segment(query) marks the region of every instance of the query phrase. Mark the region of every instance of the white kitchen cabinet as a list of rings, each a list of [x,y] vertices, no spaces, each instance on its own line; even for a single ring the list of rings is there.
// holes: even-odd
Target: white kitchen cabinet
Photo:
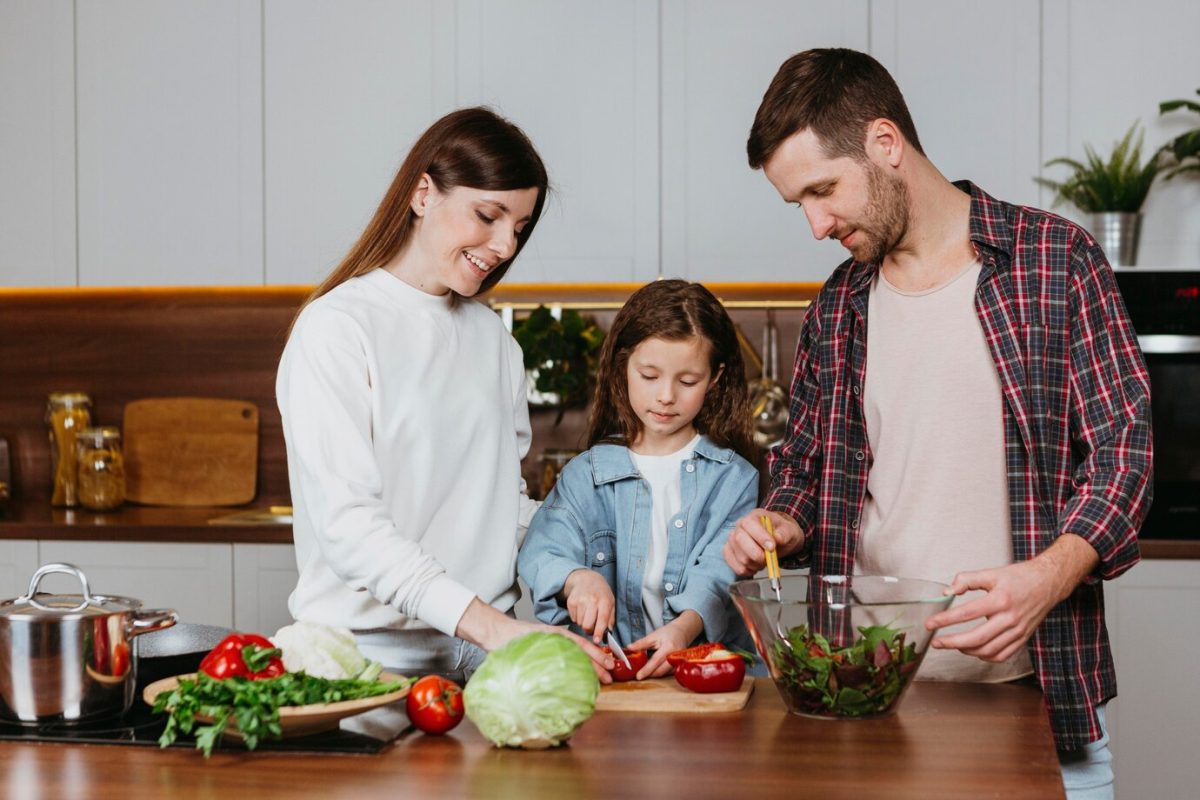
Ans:
[[[233,587],[232,544],[209,544],[122,542],[43,541],[39,543],[39,559],[40,563],[65,562],[77,566],[84,572],[94,593],[127,596],[139,599],[145,608],[166,607],[177,610],[180,621],[225,626],[233,624]],[[42,585],[47,591],[59,593],[79,593],[79,584],[73,577],[59,574],[46,577]]]
[[[261,632],[269,636],[281,627],[291,624],[293,620],[287,606],[289,596],[296,586],[298,577],[294,546],[289,544],[234,544],[233,549],[233,607],[234,627],[239,630]]]
[[[0,4],[0,142],[0,286],[72,286],[76,281],[75,181],[74,4],[69,0],[8,0]]]
[[[1174,0],[1129,3],[1118,0],[1065,0],[1046,4],[1043,38],[1043,155],[1046,160],[1057,156],[1083,157],[1085,143],[1089,143],[1105,158],[1135,120],[1141,120],[1145,134],[1144,157],[1178,134],[1195,128],[1200,121],[1196,114],[1180,111],[1162,118],[1157,110],[1161,101],[1186,98],[1195,100],[1200,81],[1200,49],[1195,46],[1196,31],[1200,29],[1200,3]],[[1145,206],[1137,264],[1148,266],[1200,265],[1200,182],[1194,174],[1155,184]],[[1088,220],[1069,205],[1057,210],[1086,225]],[[1045,175],[1061,179],[1067,172],[1062,167],[1045,170]]]
[[[76,100],[78,112],[78,281],[80,286],[183,285],[224,285],[262,282],[263,216],[261,11],[258,3],[239,0],[169,3],[152,0],[109,0],[76,5]]]
[[[659,251],[659,90],[658,69],[659,15],[657,4],[636,0],[613,0],[601,4],[584,0],[511,0],[501,3],[484,0],[458,0],[456,46],[457,105],[490,104],[525,130],[540,152],[550,174],[552,193],[537,229],[509,277],[511,281],[556,283],[652,280],[657,274]]]
[[[752,171],[747,164],[746,142],[759,102],[783,60],[809,47],[845,47],[869,49],[869,4],[864,0],[832,4],[818,0],[775,0],[745,4],[706,0],[663,0],[662,5],[662,182],[662,264],[664,276],[710,281],[821,281],[846,256],[838,243],[816,242],[802,212],[784,203],[760,171]]]
[[[31,540],[0,540],[0,599],[9,599],[23,596],[28,588],[31,578],[39,565],[38,556],[38,542]]]
[[[1117,797],[1181,800],[1196,797],[1194,768],[1195,744],[1200,738],[1200,687],[1194,666],[1200,663],[1200,560],[1146,560],[1106,587],[1106,618],[1113,644],[1119,694],[1109,705],[1107,716],[1113,752]]]
[[[320,282],[353,244],[370,219],[412,143],[433,120],[453,107],[455,63],[453,4],[429,0],[381,1],[265,0],[263,16],[266,284],[310,284]]]
[[[949,0],[875,0],[871,3],[872,54],[890,71],[904,94],[925,153],[949,180],[970,179],[994,197],[1013,203],[1039,205],[1039,188],[1035,181],[1041,162],[1039,121],[1040,103],[1041,0],[1012,0],[1006,3],[965,3]]]

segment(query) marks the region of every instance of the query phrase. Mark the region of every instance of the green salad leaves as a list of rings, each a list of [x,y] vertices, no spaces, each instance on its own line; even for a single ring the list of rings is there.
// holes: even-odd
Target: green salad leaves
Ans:
[[[824,636],[802,625],[789,629],[787,638],[775,641],[774,663],[780,674],[778,683],[790,696],[795,709],[803,713],[835,717],[856,717],[884,712],[891,707],[915,672],[919,662],[914,644],[905,642],[905,634],[886,625],[858,627],[859,636],[849,647],[834,648]]]

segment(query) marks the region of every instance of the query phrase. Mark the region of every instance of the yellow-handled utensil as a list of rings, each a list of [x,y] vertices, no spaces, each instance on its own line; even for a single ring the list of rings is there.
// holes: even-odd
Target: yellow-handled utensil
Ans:
[[[770,584],[776,595],[777,601],[781,601],[780,569],[779,565],[777,549],[773,548],[765,551],[767,572]],[[761,522],[773,539],[775,539],[775,534],[771,520],[768,515],[763,515],[759,517]]]

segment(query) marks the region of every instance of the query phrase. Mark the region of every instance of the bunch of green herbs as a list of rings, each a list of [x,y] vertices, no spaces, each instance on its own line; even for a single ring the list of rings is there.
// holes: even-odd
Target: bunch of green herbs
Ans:
[[[310,676],[302,672],[287,673],[277,678],[254,680],[243,678],[215,679],[201,672],[194,678],[181,678],[176,688],[158,695],[153,706],[154,712],[170,714],[159,740],[160,747],[169,747],[181,733],[195,735],[196,747],[208,757],[230,724],[235,725],[247,749],[254,750],[262,739],[282,739],[282,728],[279,716],[279,708],[369,698],[398,691],[416,680],[388,681],[350,679],[332,680]]]
[[[1114,148],[1107,160],[1102,159],[1090,145],[1085,145],[1086,162],[1064,157],[1051,160],[1045,166],[1066,165],[1073,170],[1066,180],[1060,182],[1040,177],[1034,179],[1055,192],[1054,205],[1069,202],[1085,213],[1120,212],[1133,213],[1139,212],[1161,167],[1158,152],[1153,153],[1143,164],[1142,159],[1143,136],[1136,121]]]
[[[513,335],[523,351],[524,365],[534,379],[534,388],[540,393],[557,395],[559,409],[579,404],[586,400],[589,381],[597,365],[598,353],[604,339],[604,333],[593,321],[570,309],[562,311],[559,320],[546,306],[538,306],[528,317],[514,322]]]
[[[905,642],[905,634],[886,625],[858,627],[859,637],[848,647],[834,648],[824,636],[802,625],[789,629],[787,638],[774,641],[774,663],[779,672],[779,684],[787,691],[797,709],[809,714],[838,717],[855,717],[884,712],[891,707],[916,670],[918,661],[914,644]]]

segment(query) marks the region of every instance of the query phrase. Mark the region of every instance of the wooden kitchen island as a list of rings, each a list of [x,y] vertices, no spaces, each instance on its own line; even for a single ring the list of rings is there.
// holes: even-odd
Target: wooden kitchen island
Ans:
[[[1047,714],[1038,690],[1016,685],[915,684],[896,715],[871,721],[822,721],[789,716],[769,679],[760,679],[745,711],[720,714],[649,714],[599,712],[576,733],[569,746],[547,751],[502,750],[491,747],[468,720],[445,738],[406,732],[392,747],[375,756],[221,753],[206,762],[197,751],[130,746],[2,743],[0,749],[5,797],[18,798],[157,800],[315,797],[393,800],[400,797],[558,799],[721,798],[725,800],[780,798],[1060,798],[1064,796]]]

